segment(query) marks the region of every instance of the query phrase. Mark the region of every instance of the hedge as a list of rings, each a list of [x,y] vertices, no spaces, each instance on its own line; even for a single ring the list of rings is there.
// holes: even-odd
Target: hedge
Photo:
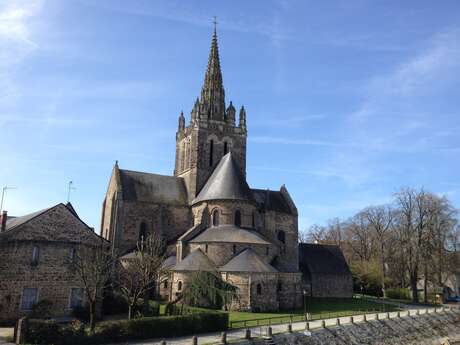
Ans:
[[[30,319],[26,336],[26,342],[36,344],[52,344],[56,345],[65,344],[98,344],[157,338],[172,337],[210,332],[222,331],[228,329],[228,314],[221,312],[201,312],[203,313],[190,314],[177,316],[151,317],[130,320],[110,321],[98,323],[95,334],[91,335],[84,332],[83,328],[77,323],[65,326],[60,325],[53,321],[37,320]]]

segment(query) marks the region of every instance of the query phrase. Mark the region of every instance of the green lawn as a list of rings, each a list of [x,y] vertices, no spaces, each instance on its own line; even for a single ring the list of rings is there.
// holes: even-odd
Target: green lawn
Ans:
[[[311,314],[312,319],[328,318],[346,316],[368,312],[389,312],[398,310],[397,306],[389,305],[384,305],[368,299],[354,298],[306,298],[306,311]],[[304,308],[298,310],[274,312],[239,312],[233,311],[229,312],[230,327],[234,328],[247,327],[262,325],[301,321],[304,321]],[[164,309],[165,305],[160,305],[160,315],[164,315]],[[204,308],[192,307],[196,310],[208,310]]]
[[[390,305],[383,305],[379,303],[364,299],[348,298],[307,298],[306,303],[306,311],[311,314],[312,319],[346,316],[366,312],[373,312],[377,311],[382,312],[398,310],[397,307]],[[291,321],[302,321],[304,318],[304,309],[299,310],[275,312],[269,313],[241,312],[229,312],[231,326],[236,327],[264,325],[270,323],[281,323]],[[271,318],[271,320],[266,319]]]

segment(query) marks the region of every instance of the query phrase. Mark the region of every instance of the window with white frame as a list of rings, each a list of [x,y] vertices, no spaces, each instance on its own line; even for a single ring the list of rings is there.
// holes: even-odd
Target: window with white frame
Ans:
[[[21,303],[21,310],[32,310],[33,306],[37,303],[38,297],[38,289],[36,288],[23,288]]]
[[[81,288],[71,288],[70,295],[70,301],[69,303],[70,309],[74,309],[83,305],[83,289]]]

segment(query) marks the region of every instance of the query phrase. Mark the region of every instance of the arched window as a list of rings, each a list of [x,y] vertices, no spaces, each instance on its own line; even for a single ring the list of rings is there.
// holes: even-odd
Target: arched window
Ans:
[[[32,255],[32,264],[37,265],[39,262],[39,253],[40,251],[38,246],[34,246],[33,248]]]
[[[257,284],[256,288],[258,296],[259,295],[263,294],[262,293],[262,287],[260,283],[258,284]]]
[[[233,245],[232,251],[234,255],[236,252],[236,245]]]
[[[209,166],[212,167],[213,165],[213,156],[214,144],[213,140],[210,140],[209,147]]]
[[[166,279],[163,284],[164,289],[165,288],[168,288],[168,282]]]
[[[278,292],[282,291],[282,286],[281,282],[278,282],[277,286],[277,290]]]
[[[241,226],[241,214],[240,210],[236,210],[235,212],[234,219],[234,224],[239,227]]]
[[[214,226],[218,226],[219,224],[219,210],[217,209],[215,209],[212,214],[212,225]]]
[[[278,240],[284,244],[285,242],[285,232],[281,230],[277,232],[279,233],[278,234],[277,236]]]
[[[147,235],[147,226],[145,222],[141,222],[139,232],[139,236],[138,240],[141,241],[146,239]]]
[[[208,244],[206,244],[205,247],[205,252],[208,253]]]
[[[178,284],[177,290],[180,291],[182,290],[182,281],[179,281]]]
[[[69,254],[69,261],[72,263],[74,263],[76,259],[76,248],[71,248]]]
[[[228,143],[226,142],[224,142],[224,155],[228,153]]]

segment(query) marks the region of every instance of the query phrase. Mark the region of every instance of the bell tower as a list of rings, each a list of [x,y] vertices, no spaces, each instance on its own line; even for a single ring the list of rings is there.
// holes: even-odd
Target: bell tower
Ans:
[[[216,28],[214,28],[208,62],[203,85],[200,96],[196,100],[190,115],[190,122],[186,127],[184,114],[180,113],[178,129],[176,133],[176,154],[174,175],[184,178],[190,202],[195,198],[209,177],[220,160],[228,152],[232,150],[232,154],[244,177],[246,173],[246,141],[247,137],[246,120],[246,111],[242,105],[240,112],[238,124],[236,124],[236,110],[232,103],[226,108],[222,74],[220,64]]]

